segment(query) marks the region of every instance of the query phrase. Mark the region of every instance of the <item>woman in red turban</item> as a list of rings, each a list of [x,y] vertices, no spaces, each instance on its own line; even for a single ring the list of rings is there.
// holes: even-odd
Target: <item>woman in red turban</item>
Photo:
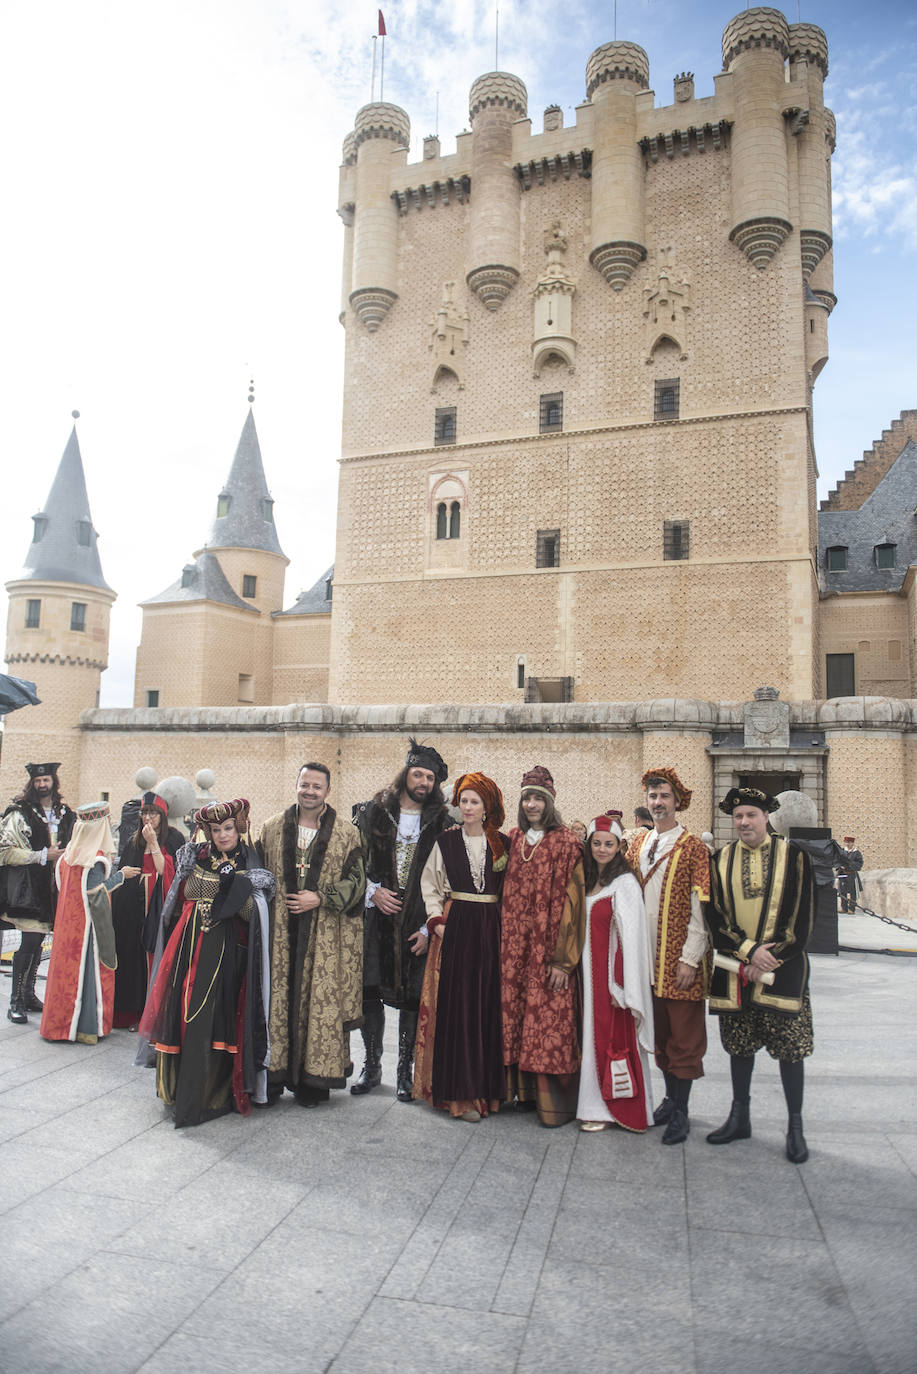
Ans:
[[[422,989],[415,1054],[414,1095],[466,1121],[476,1122],[498,1108],[504,1094],[500,984],[500,898],[509,842],[499,829],[505,817],[501,791],[491,779],[477,772],[464,774],[455,784],[452,801],[460,810],[463,823],[440,834],[420,878],[432,944]]]

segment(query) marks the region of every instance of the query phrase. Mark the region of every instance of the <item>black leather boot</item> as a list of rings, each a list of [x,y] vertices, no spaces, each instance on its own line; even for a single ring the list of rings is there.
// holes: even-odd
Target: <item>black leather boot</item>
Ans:
[[[706,1138],[708,1142],[714,1145],[722,1145],[737,1140],[750,1138],[752,1133],[750,1119],[750,1101],[740,1102],[734,1099],[732,1103],[728,1117],[721,1127],[708,1134]]]
[[[672,1145],[682,1143],[687,1139],[690,1128],[688,1114],[688,1101],[692,1080],[683,1080],[672,1077],[672,1091],[673,1109],[662,1138],[663,1145]]]
[[[673,1081],[672,1074],[664,1073],[666,1093],[662,1101],[655,1110],[653,1116],[654,1125],[667,1125],[670,1121],[675,1108]]]
[[[786,1154],[789,1161],[798,1164],[805,1162],[809,1156],[808,1148],[803,1132],[802,1118],[801,1113],[789,1113],[788,1128],[786,1140]]]
[[[9,1006],[7,1014],[8,1020],[16,1024],[28,1024],[25,1002],[25,985],[29,962],[28,954],[23,958],[21,949],[15,952],[12,961],[12,980]]]
[[[364,1016],[364,1024],[361,1031],[365,1052],[365,1061],[361,1072],[356,1082],[351,1085],[350,1092],[354,1095],[364,1095],[380,1085],[382,1080],[382,1069],[381,1065],[385,1019],[383,1006],[380,1002],[367,1009]]]
[[[414,1011],[401,1010],[399,1021],[399,1049],[397,1073],[397,1098],[400,1102],[409,1103],[413,1101],[413,1065],[418,1013]]]
[[[43,1004],[36,994],[35,987],[38,970],[40,966],[42,954],[42,948],[40,944],[33,954],[27,970],[25,980],[24,1001],[26,1012],[43,1012]]]

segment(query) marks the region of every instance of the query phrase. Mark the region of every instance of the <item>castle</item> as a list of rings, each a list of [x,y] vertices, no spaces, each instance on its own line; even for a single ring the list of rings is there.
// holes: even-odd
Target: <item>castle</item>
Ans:
[[[821,29],[759,6],[728,23],[712,97],[696,98],[691,73],[676,76],[672,104],[656,106],[645,52],[633,42],[603,43],[585,63],[585,97],[570,128],[552,105],[535,133],[519,77],[491,71],[470,87],[470,127],[449,154],[427,137],[420,163],[408,163],[409,115],[391,103],[364,105],[344,143],[338,208],[345,228],[341,320],[347,335],[336,562],[291,608],[282,609],[285,566],[251,412],[204,542],[171,586],[144,603],[133,711],[92,711],[113,593],[104,585],[83,490],[91,559],[82,559],[70,489],[53,489],[42,518],[69,518],[70,560],[55,570],[39,551],[10,591],[7,662],[51,703],[8,720],[3,785],[43,739],[85,795],[126,796],[138,762],[185,774],[208,762],[224,790],[250,794],[263,815],[284,800],[295,766],[307,752],[336,766],[341,803],[372,793],[397,768],[392,732],[424,731],[456,765],[483,765],[509,787],[536,755],[555,772],[568,812],[634,802],[642,768],[664,756],[695,783],[694,829],[712,827],[714,798],[740,777],[803,787],[827,824],[855,830],[874,864],[917,862],[917,595],[914,572],[915,411],[903,414],[817,511],[811,411],[834,305],[830,167],[836,124],[822,97],[829,52]],[[80,604],[87,629],[64,629],[68,608]],[[42,600],[41,624],[29,623],[29,604]]]

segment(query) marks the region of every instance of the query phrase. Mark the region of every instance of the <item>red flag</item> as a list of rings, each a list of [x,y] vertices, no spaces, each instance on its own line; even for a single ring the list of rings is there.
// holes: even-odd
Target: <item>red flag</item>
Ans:
[[[386,36],[386,30],[384,17],[380,8],[378,11],[378,35],[384,37]]]

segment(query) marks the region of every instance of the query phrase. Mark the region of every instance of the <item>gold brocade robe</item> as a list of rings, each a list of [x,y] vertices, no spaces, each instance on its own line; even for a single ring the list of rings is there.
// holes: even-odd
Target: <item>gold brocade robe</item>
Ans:
[[[298,916],[287,913],[286,893],[304,890],[305,870],[297,864],[298,818],[296,805],[264,822],[259,842],[264,864],[275,876],[278,891],[270,907],[270,958],[271,994],[269,1032],[271,1061],[268,1077],[270,1086],[343,1088],[352,1069],[348,1034],[362,1020],[363,901],[365,885],[363,853],[358,832],[326,806],[318,832],[305,856],[307,866],[316,855],[316,846],[327,845],[313,882],[322,899],[318,908]]]

